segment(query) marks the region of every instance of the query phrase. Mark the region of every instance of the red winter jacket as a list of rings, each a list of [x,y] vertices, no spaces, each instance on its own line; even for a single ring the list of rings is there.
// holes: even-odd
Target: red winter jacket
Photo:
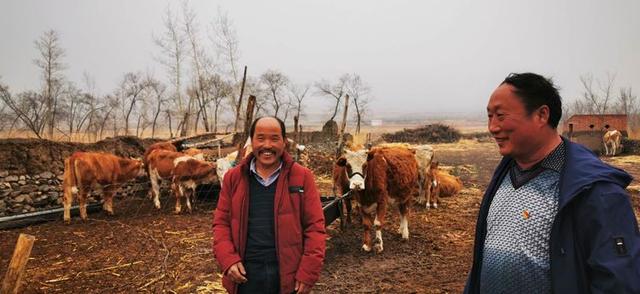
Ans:
[[[279,263],[280,283],[281,293],[290,293],[294,291],[296,280],[313,286],[319,277],[323,263],[325,251],[325,237],[324,217],[318,192],[311,171],[295,163],[285,151],[282,157],[283,165],[277,181],[274,203],[274,212],[276,249]],[[224,274],[232,265],[243,260],[247,240],[249,197],[249,165],[254,155],[250,155],[225,175],[213,221],[213,247],[215,256]],[[237,293],[237,286],[226,274],[223,278],[223,285],[229,293]],[[303,192],[290,192],[290,187],[303,187]]]

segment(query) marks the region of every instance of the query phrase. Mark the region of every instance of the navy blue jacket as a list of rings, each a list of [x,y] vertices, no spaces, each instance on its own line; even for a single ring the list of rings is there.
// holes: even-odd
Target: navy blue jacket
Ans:
[[[625,189],[632,179],[630,175],[620,169],[605,164],[590,151],[581,145],[563,139],[567,147],[565,165],[560,176],[560,182],[558,212],[552,226],[549,250],[553,293],[640,293],[640,235],[630,199]],[[498,166],[482,200],[476,227],[473,264],[463,293],[479,293],[480,273],[486,234],[486,219],[492,199],[502,179],[507,172],[513,159],[505,156]]]

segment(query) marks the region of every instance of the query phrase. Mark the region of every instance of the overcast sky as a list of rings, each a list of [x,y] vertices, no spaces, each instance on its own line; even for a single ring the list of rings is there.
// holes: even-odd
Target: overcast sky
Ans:
[[[589,73],[600,79],[606,79],[607,73],[616,75],[616,86],[632,87],[637,95],[640,87],[640,0],[500,1],[346,1],[195,1],[190,2],[202,25],[209,25],[221,7],[235,23],[240,43],[241,65],[248,65],[250,75],[258,76],[267,69],[279,69],[297,83],[312,83],[323,78],[334,79],[344,73],[358,73],[371,86],[374,99],[370,111],[373,116],[460,113],[482,114],[492,91],[509,72],[533,71],[552,77],[561,88],[561,94],[568,102],[581,94],[579,76]],[[151,72],[161,79],[165,76],[162,67],[152,58],[158,51],[152,40],[152,34],[163,32],[162,19],[168,4],[178,12],[179,2],[153,0],[137,1],[1,0],[0,5],[0,77],[14,92],[39,88],[39,74],[32,61],[36,54],[34,42],[45,30],[56,29],[66,50],[67,78],[82,86],[83,71],[94,77],[100,93],[112,92],[125,72],[136,71]],[[312,114],[327,110],[328,99],[325,104],[313,104]]]

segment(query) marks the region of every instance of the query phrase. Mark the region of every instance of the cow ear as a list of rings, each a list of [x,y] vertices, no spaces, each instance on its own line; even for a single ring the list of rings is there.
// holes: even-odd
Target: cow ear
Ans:
[[[346,164],[346,158],[342,157],[341,157],[337,160],[336,164],[339,166],[344,167]]]
[[[369,160],[373,159],[374,155],[375,152],[372,151],[368,153],[367,156],[367,161],[371,161]]]

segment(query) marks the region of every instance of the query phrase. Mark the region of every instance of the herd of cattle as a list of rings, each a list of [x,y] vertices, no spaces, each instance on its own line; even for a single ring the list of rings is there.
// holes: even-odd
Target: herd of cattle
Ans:
[[[151,145],[145,152],[142,159],[128,159],[105,153],[75,152],[65,160],[65,166],[63,184],[63,193],[64,219],[65,223],[70,223],[70,208],[75,194],[79,203],[80,216],[83,220],[87,219],[86,205],[88,193],[99,187],[102,191],[103,208],[108,214],[113,214],[112,200],[114,192],[124,183],[130,180],[148,175],[151,186],[149,197],[153,199],[156,208],[161,208],[159,198],[161,184],[163,180],[170,182],[170,186],[176,199],[175,212],[181,213],[181,198],[186,198],[187,209],[191,212],[191,203],[190,199],[198,185],[216,182],[227,170],[216,168],[222,166],[231,167],[226,158],[219,159],[217,163],[205,161],[203,151],[196,149],[188,149],[178,153],[176,146],[169,142],[161,142]]]
[[[409,238],[408,215],[415,195],[415,201],[429,208],[438,208],[439,196],[450,196],[458,193],[462,188],[462,183],[460,179],[438,169],[438,162],[434,161],[434,149],[428,145],[412,145],[401,143],[394,144],[382,144],[367,150],[360,146],[345,150],[334,165],[333,176],[334,189],[337,195],[343,195],[350,191],[358,206],[358,210],[361,216],[364,229],[362,249],[368,252],[373,249],[377,252],[383,251],[382,228],[384,224],[388,201],[397,201],[400,213],[400,225],[398,231],[404,240]],[[345,201],[343,211],[351,211],[351,201]],[[375,238],[372,245],[371,234],[372,227],[375,232]],[[351,222],[351,216],[347,213],[347,222]]]
[[[399,143],[377,145],[369,150],[360,147],[349,146],[334,163],[333,176],[334,193],[341,196],[350,191],[356,203],[364,229],[363,243],[362,248],[367,252],[373,249],[377,252],[383,251],[382,227],[384,223],[387,205],[391,201],[397,201],[401,216],[399,231],[403,239],[409,239],[408,216],[413,200],[427,207],[437,208],[439,204],[439,197],[454,195],[462,189],[462,181],[446,172],[438,169],[438,162],[434,161],[434,149],[428,145],[412,145]],[[225,173],[232,167],[235,160],[244,158],[251,153],[251,146],[248,140],[243,148],[213,162],[206,161],[201,150],[189,149],[179,152],[174,144],[167,142],[160,142],[152,145],[145,151],[142,159],[128,159],[105,153],[75,152],[65,160],[63,187],[64,222],[70,223],[70,210],[74,195],[78,197],[80,216],[83,220],[87,219],[87,197],[93,189],[102,188],[103,208],[108,214],[113,214],[112,198],[115,191],[124,183],[133,179],[148,176],[151,186],[148,194],[157,209],[162,208],[159,200],[161,183],[168,180],[172,193],[176,198],[175,213],[181,213],[181,199],[185,197],[187,209],[191,213],[191,198],[199,184],[221,183]],[[350,213],[352,204],[350,200],[343,202],[347,222],[351,222]],[[372,245],[371,229],[375,230],[375,237]]]

